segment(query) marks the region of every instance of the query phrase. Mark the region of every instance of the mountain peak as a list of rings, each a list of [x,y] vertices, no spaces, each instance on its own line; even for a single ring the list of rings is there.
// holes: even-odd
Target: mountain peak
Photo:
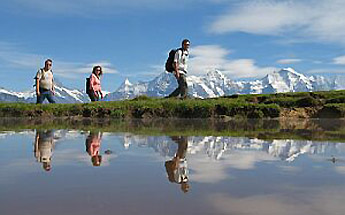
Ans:
[[[126,86],[131,86],[132,85],[129,80],[130,79],[126,78],[123,84]]]
[[[207,72],[207,77],[214,79],[224,79],[225,77],[223,73],[218,70],[211,70]]]
[[[284,73],[288,73],[293,74],[297,76],[305,77],[306,76],[302,74],[297,72],[297,71],[290,67],[286,68],[284,68],[279,71],[278,73],[280,74]]]

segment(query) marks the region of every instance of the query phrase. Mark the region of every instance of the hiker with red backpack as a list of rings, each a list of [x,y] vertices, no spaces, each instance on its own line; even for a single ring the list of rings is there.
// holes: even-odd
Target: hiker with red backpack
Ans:
[[[178,87],[168,96],[166,98],[181,96],[182,100],[183,99],[187,98],[188,88],[186,77],[188,66],[189,52],[190,42],[187,38],[182,41],[182,47],[178,49],[169,51],[169,56],[165,66],[167,71],[173,73],[174,73],[178,83]]]
[[[103,94],[101,90],[101,84],[100,77],[101,77],[103,73],[102,68],[101,66],[94,66],[93,69],[91,76],[86,80],[86,92],[89,96],[92,102],[97,101],[98,101],[101,99],[103,99]]]

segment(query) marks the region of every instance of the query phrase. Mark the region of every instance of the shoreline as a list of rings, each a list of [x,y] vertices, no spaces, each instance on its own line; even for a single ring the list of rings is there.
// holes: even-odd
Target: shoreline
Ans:
[[[70,130],[97,131],[117,133],[127,133],[132,135],[157,136],[214,136],[245,137],[255,139],[269,140],[286,139],[300,140],[337,141],[345,141],[345,119],[254,119],[233,119],[229,120],[213,119],[175,119],[167,120],[166,118],[154,119],[135,119],[125,120],[121,119],[81,118],[52,118],[48,119],[16,118],[11,117],[9,118],[0,118],[0,133],[29,131],[40,130]]]

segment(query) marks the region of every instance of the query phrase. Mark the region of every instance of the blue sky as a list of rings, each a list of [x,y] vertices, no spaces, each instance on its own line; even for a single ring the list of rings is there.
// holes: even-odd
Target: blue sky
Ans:
[[[132,82],[150,80],[164,71],[164,64],[170,49],[180,46],[181,39],[190,38],[191,44],[190,75],[204,75],[210,69],[219,69],[233,79],[260,78],[270,72],[286,67],[291,67],[307,75],[321,74],[326,75],[342,75],[345,71],[345,18],[345,1],[341,0],[287,0],[174,0],[128,0],[124,1],[108,0],[29,0],[2,0],[0,12],[0,87],[18,91],[32,89],[33,78],[38,68],[43,66],[45,58],[52,58],[55,77],[67,87],[83,89],[85,79],[91,71],[93,65],[99,64],[104,67],[103,90],[114,91],[127,77]]]

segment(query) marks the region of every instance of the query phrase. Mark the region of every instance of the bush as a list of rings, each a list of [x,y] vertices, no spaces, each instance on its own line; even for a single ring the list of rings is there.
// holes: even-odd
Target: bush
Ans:
[[[308,96],[308,97],[303,98],[296,101],[296,106],[299,107],[312,107],[319,106],[323,103],[319,100],[315,99],[312,97]]]

